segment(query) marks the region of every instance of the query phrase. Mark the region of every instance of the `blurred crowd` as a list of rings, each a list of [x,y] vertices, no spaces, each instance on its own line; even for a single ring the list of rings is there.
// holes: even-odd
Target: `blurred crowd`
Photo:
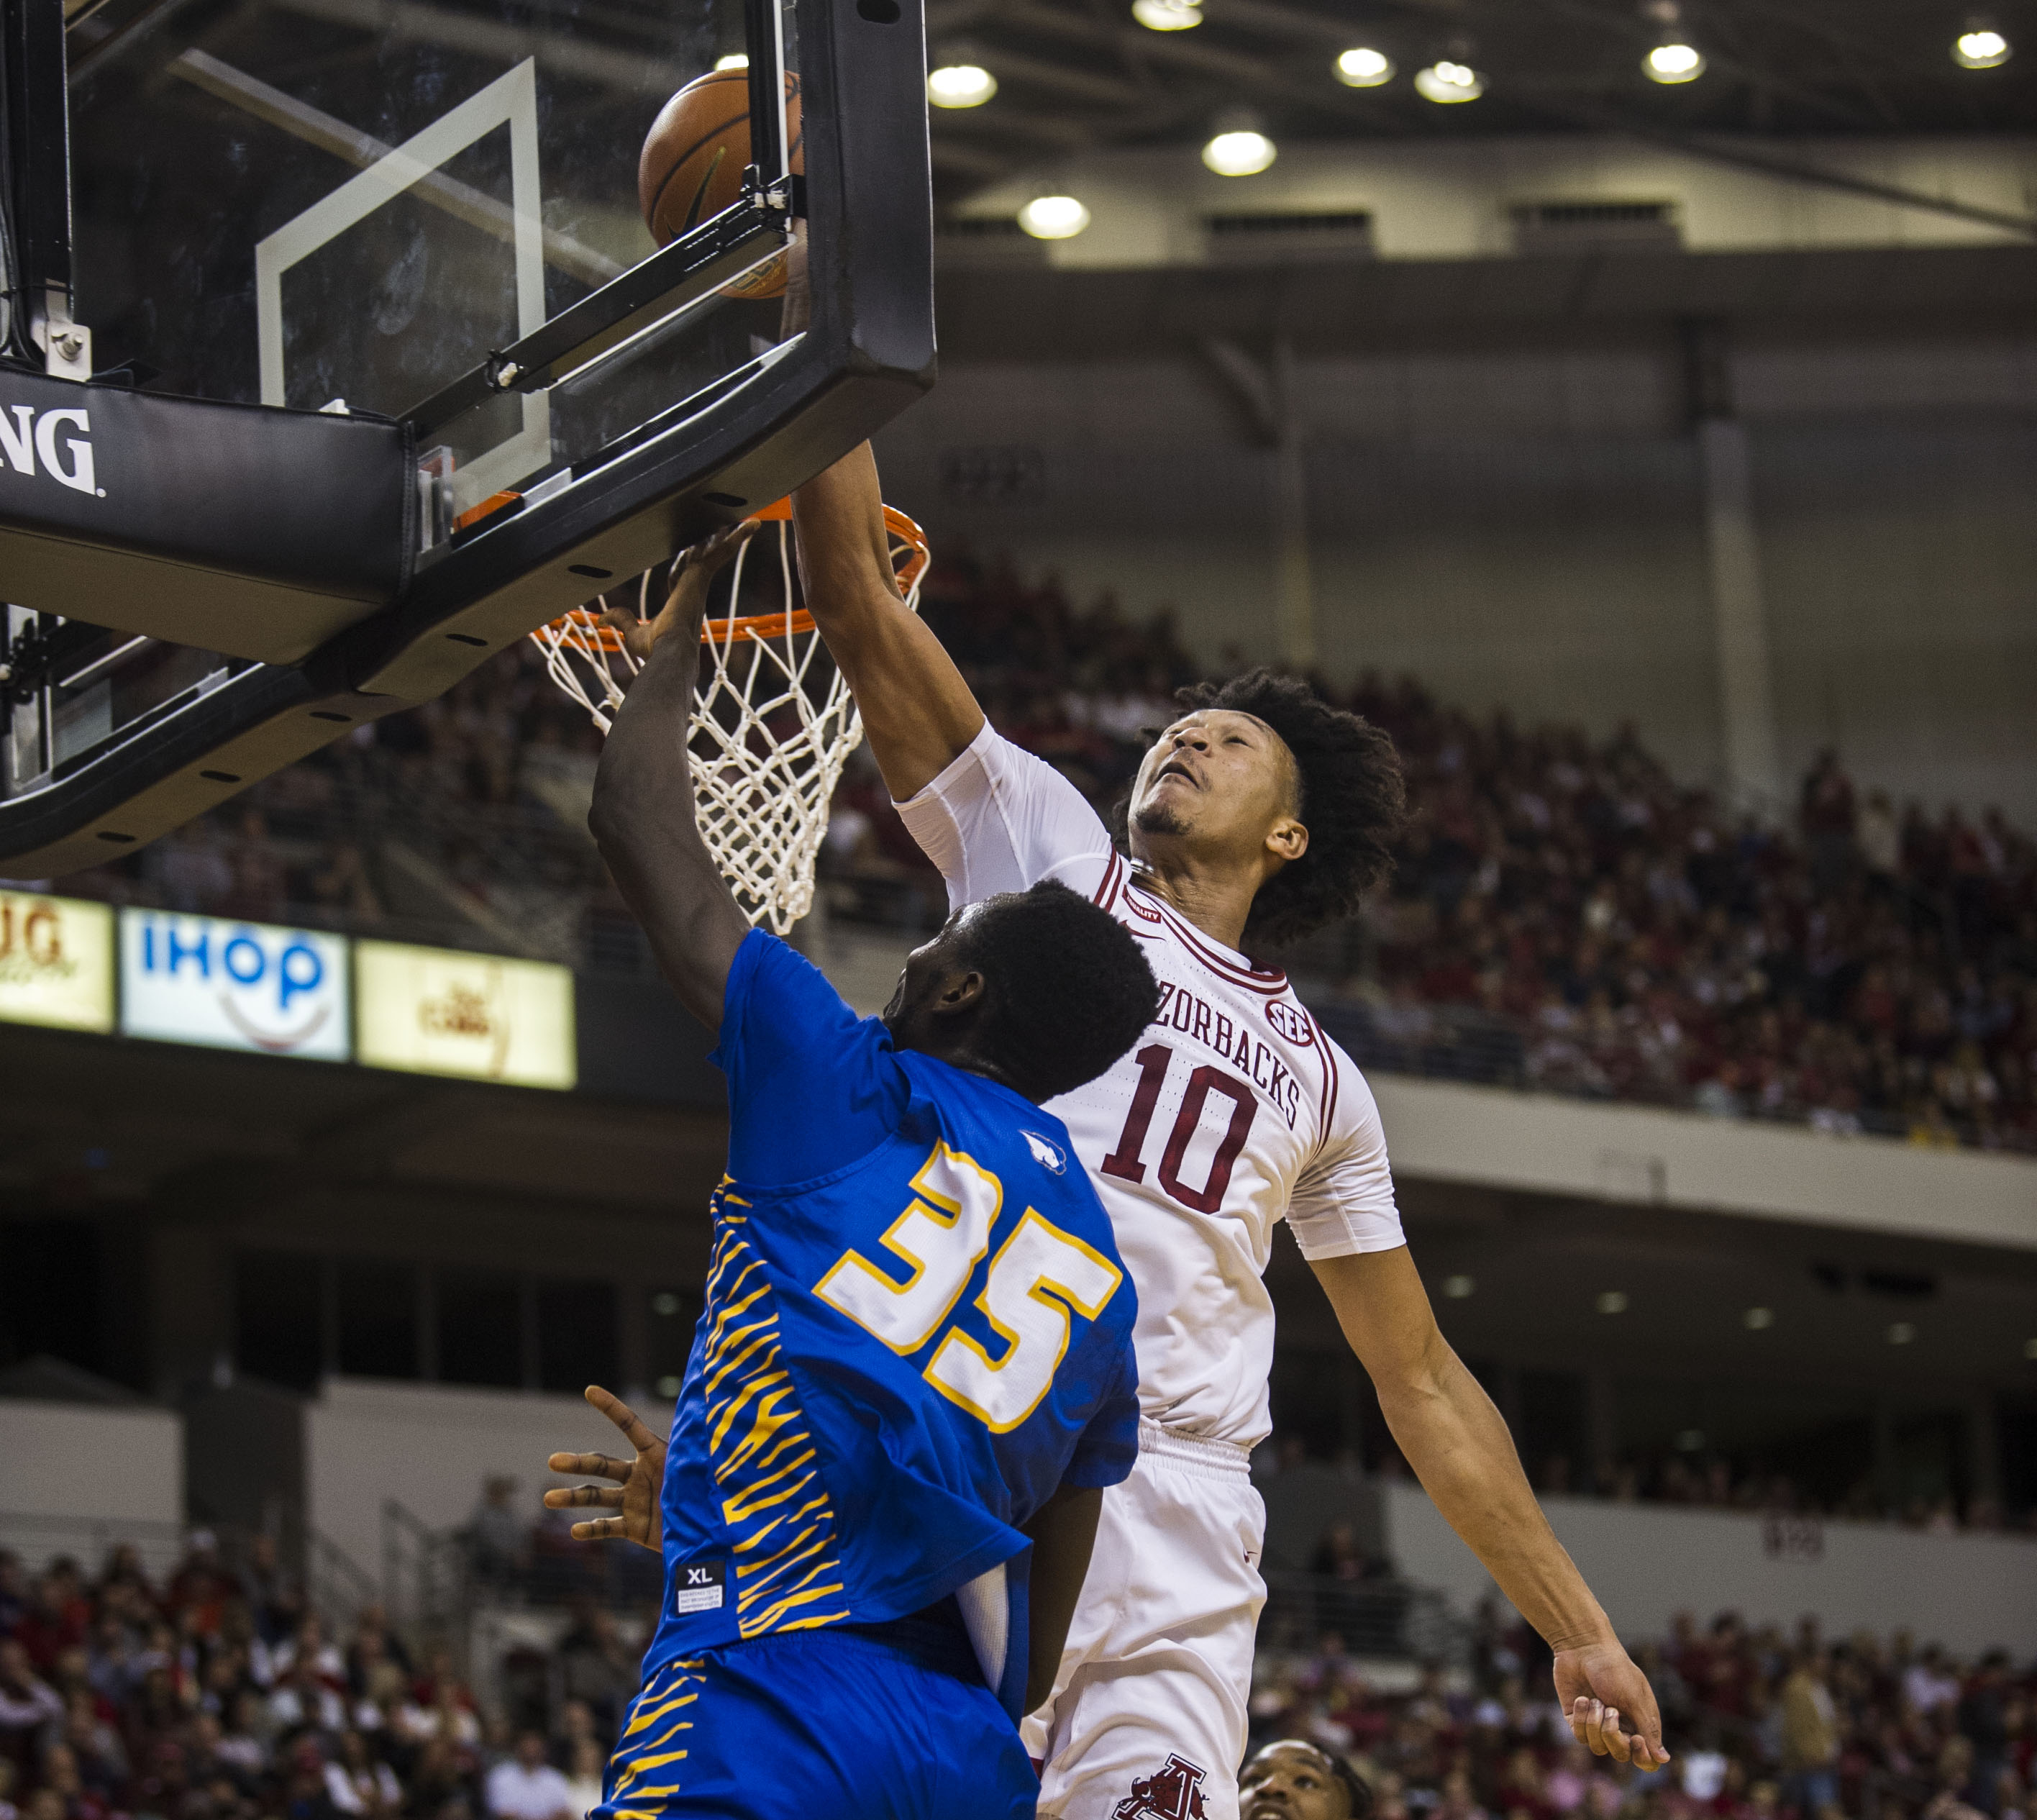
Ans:
[[[2016,1670],[2000,1652],[1966,1663],[1902,1634],[1827,1641],[1808,1618],[1789,1636],[1771,1627],[1754,1631],[1730,1613],[1702,1629],[1686,1614],[1667,1638],[1636,1652],[1660,1700],[1670,1763],[1648,1773],[1592,1755],[1572,1738],[1551,1691],[1548,1650],[1525,1625],[1503,1626],[1490,1608],[1482,1616],[1468,1675],[1411,1674],[1353,1660],[1337,1634],[1322,1633],[1310,1648],[1272,1648],[1262,1635],[1251,1709],[1254,1747],[1279,1737],[1302,1738],[1347,1758],[1372,1793],[1374,1820],[2027,1820],[2037,1740],[2037,1667]]]
[[[1364,915],[1284,958],[1363,1065],[1902,1135],[1918,1144],[2037,1148],[2037,844],[1994,810],[1938,812],[1855,787],[1834,753],[1820,757],[1793,804],[1740,804],[1670,775],[1631,725],[1602,741],[1574,727],[1526,728],[1438,703],[1417,682],[1365,675],[1351,686],[1317,677],[1319,689],[1389,729],[1405,758],[1416,813],[1393,880]],[[642,959],[582,827],[599,738],[520,641],[436,702],[366,727],[148,851],[71,885],[191,910],[370,929],[451,919],[474,940],[506,928],[579,965]],[[1056,584],[1025,582],[1009,565],[947,559],[928,575],[922,605],[1002,732],[1049,759],[1102,808],[1121,794],[1175,687],[1202,674],[1166,613],[1139,623],[1107,596],[1079,611]],[[822,863],[826,902],[837,918],[924,927],[943,914],[942,885],[896,817],[866,748],[854,759],[836,799]]]
[[[32,1577],[0,1553],[0,1820],[579,1820],[599,1799],[603,1767],[637,1678],[637,1654],[606,1609],[580,1601],[553,1644],[511,1649],[487,1704],[478,1700],[445,1651],[409,1646],[370,1604],[341,1625],[313,1608],[260,1540],[234,1565],[199,1531],[175,1572],[154,1584],[131,1549],[115,1548],[96,1578],[62,1557]],[[1808,1619],[1790,1637],[1723,1614],[1703,1629],[1687,1618],[1636,1652],[1661,1700],[1671,1764],[1646,1775],[1589,1756],[1570,1739],[1550,1690],[1548,1652],[1531,1630],[1487,1610],[1471,1639],[1468,1673],[1355,1659],[1338,1633],[1292,1632],[1277,1614],[1263,1627],[1251,1710],[1253,1742],[1299,1736],[1347,1757],[1374,1793],[1376,1820],[2029,1820],[2037,1676],[1995,1653],[1966,1663],[1903,1636],[1827,1642]]]
[[[229,1567],[205,1532],[195,1533],[187,1556],[163,1584],[153,1584],[132,1548],[115,1548],[96,1579],[62,1557],[31,1580],[13,1557],[0,1553],[0,1820],[580,1820],[595,1800],[622,1708],[637,1686],[637,1652],[622,1644],[609,1614],[584,1607],[531,1678],[512,1655],[498,1711],[483,1710],[444,1650],[414,1653],[371,1604],[342,1629],[313,1609],[263,1538]]]

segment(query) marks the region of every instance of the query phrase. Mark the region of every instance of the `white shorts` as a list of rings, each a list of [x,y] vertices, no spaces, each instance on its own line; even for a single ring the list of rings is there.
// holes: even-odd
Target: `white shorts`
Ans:
[[[1043,1766],[1039,1815],[1049,1820],[1238,1820],[1238,1772],[1246,1741],[1256,1627],[1266,1591],[1259,1572],[1265,1508],[1249,1477],[1245,1450],[1227,1443],[1189,1439],[1142,1421],[1139,1456],[1130,1478],[1105,1492],[1092,1560],[1049,1702],[1023,1724],[1027,1750]]]

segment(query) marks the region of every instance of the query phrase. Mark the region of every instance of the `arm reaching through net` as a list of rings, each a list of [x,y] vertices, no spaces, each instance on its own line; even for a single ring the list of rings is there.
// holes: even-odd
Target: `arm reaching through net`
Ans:
[[[874,455],[866,443],[793,494],[793,514],[805,604],[854,695],[872,751],[893,798],[901,801],[918,793],[967,747],[985,724],[984,716],[962,676],[934,633],[905,604],[894,576]]]
[[[1108,831],[1079,792],[1050,766],[1004,740],[988,725],[966,681],[932,630],[904,604],[893,578],[875,459],[867,444],[796,492],[792,501],[806,604],[854,694],[874,756],[909,831],[947,879],[951,902],[958,906],[1000,892],[1024,890],[1068,862],[1110,853]],[[1094,876],[1064,880],[1087,893]]]

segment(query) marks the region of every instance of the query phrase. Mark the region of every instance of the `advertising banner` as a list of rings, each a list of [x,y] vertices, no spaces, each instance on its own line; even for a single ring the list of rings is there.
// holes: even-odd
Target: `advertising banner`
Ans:
[[[338,935],[130,907],[120,914],[121,1030],[132,1036],[339,1061],[350,1057],[348,944]]]
[[[356,942],[357,1061],[371,1066],[569,1090],[577,1079],[573,974],[560,965],[370,940]]]
[[[0,890],[0,1020],[102,1033],[111,1031],[114,1023],[113,910],[100,903]]]

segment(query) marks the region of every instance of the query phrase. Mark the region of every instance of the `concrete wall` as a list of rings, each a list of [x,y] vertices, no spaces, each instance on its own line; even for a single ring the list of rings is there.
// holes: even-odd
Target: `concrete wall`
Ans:
[[[112,1542],[130,1540],[140,1546],[153,1569],[176,1559],[184,1512],[183,1447],[181,1420],[172,1412],[146,1406],[119,1407],[0,1398],[0,1461],[5,1461],[4,1485],[0,1486],[0,1546],[13,1549],[32,1571],[55,1553],[69,1552],[93,1568]]]
[[[518,1503],[535,1524],[542,1515],[542,1491],[563,1481],[546,1470],[547,1455],[557,1449],[622,1453],[626,1444],[612,1425],[578,1398],[331,1379],[305,1410],[306,1504],[308,1522],[373,1579],[382,1576],[383,1504],[393,1498],[434,1531],[460,1527],[473,1517],[487,1478],[507,1475],[518,1481]],[[656,1432],[669,1430],[672,1407],[652,1402],[633,1406]]]
[[[1522,720],[1579,722],[1602,736],[1629,717],[1680,775],[1714,776],[1723,756],[1695,447],[1682,420],[1681,351],[1666,328],[1575,331],[1568,346],[1412,346],[1302,360],[1318,644],[1324,668],[1344,679],[1365,665],[1416,674],[1443,697],[1479,713],[1503,704]],[[1929,801],[2000,802],[2027,824],[2037,811],[2037,337],[1918,332],[1852,339],[1744,339],[1732,361],[1737,407],[1751,427],[1755,513],[1786,778],[1835,740],[1861,780]],[[1192,358],[948,363],[936,391],[879,437],[888,497],[921,520],[936,543],[1011,554],[1028,575],[1060,573],[1079,604],[1109,589],[1138,616],[1170,605],[1200,660],[1272,656],[1272,454],[1254,445],[1216,381]],[[1042,479],[1034,496],[1004,504],[967,498],[943,482],[943,453],[987,445],[1036,449]]]
[[[2024,1656],[2037,1646],[2037,1539],[1984,1534],[1927,1534],[1880,1526],[1793,1519],[1779,1526],[1763,1517],[1546,1498],[1543,1503],[1552,1526],[1623,1636],[1663,1636],[1676,1611],[1692,1610],[1703,1621],[1719,1610],[1735,1610],[1754,1624],[1792,1625],[1804,1614],[1816,1614],[1827,1635],[1906,1629],[1967,1655],[1998,1645]],[[1393,1559],[1410,1580],[1444,1589],[1457,1610],[1468,1613],[1494,1591],[1491,1580],[1417,1486],[1382,1487],[1385,1528]]]
[[[1834,1137],[1801,1126],[1777,1125],[1378,1074],[1370,1077],[1397,1175],[1508,1188],[1794,1220],[1841,1228],[2037,1250],[2037,1160],[2004,1153],[1921,1149],[1889,1138]]]

